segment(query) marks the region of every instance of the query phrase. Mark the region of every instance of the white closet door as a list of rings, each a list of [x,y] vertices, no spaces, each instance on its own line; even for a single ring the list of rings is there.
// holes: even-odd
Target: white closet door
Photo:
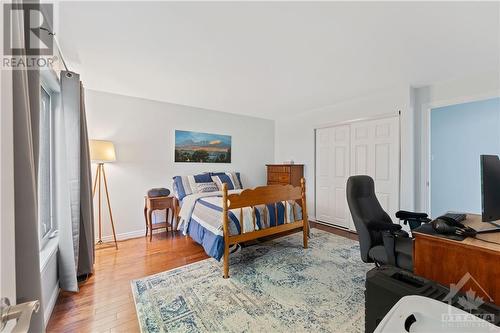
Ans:
[[[331,169],[332,181],[332,192],[333,224],[347,228],[348,228],[350,224],[349,220],[350,214],[348,207],[346,195],[346,186],[347,180],[350,174],[350,126],[348,125],[334,127],[332,128],[333,138],[332,144],[333,148],[332,152],[333,156],[333,169]]]
[[[351,123],[351,175],[369,175],[374,179],[376,195],[381,205],[388,214],[394,219],[394,215],[399,208],[399,121],[398,117],[393,117],[376,120]],[[350,229],[355,229],[351,218]]]
[[[316,129],[316,219],[325,222],[332,222],[333,218],[331,214],[330,201],[331,203],[331,192],[330,188],[331,184],[330,177],[331,162],[330,158],[331,144],[330,136],[331,130],[330,128]]]
[[[349,125],[346,125],[323,129],[316,130],[316,160],[317,164],[316,193],[316,215],[317,220],[333,224],[347,228],[349,227],[349,212],[346,199],[346,183],[350,173],[350,129]]]

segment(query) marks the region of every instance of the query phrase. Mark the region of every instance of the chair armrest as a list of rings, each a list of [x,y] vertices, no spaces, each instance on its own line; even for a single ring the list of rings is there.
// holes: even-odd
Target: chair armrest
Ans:
[[[397,238],[395,241],[395,253],[398,254],[403,254],[412,257],[413,255],[413,247],[414,239],[410,238]]]
[[[369,221],[367,224],[368,229],[370,229],[378,231],[388,231],[393,232],[397,231],[401,229],[401,226],[398,224],[384,222],[376,221]]]
[[[396,259],[395,244],[396,244],[395,240],[395,236],[389,231],[384,231],[382,234],[383,239],[383,243],[387,257],[387,264],[394,266],[396,266]]]
[[[418,220],[423,219],[427,219],[428,217],[429,216],[425,213],[421,213],[411,212],[402,210],[397,212],[396,212],[395,216],[399,219],[403,220],[410,219],[416,219]]]
[[[412,253],[413,240],[408,237],[408,233],[404,230],[400,230],[394,233],[387,231],[382,232],[383,244],[387,257],[387,263],[393,266],[397,266],[396,259],[396,254],[399,253],[407,255],[411,257]]]

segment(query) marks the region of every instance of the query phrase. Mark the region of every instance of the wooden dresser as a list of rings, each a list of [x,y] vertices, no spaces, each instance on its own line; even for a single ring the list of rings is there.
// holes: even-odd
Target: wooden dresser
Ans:
[[[300,164],[267,164],[267,185],[273,185],[278,184],[285,185],[290,184],[294,186],[300,186],[300,181],[303,176],[303,169],[304,165]]]

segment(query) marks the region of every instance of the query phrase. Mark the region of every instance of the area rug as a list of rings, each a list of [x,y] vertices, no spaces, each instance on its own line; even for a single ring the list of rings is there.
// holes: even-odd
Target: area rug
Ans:
[[[302,234],[298,233],[244,248],[230,257],[230,279],[222,279],[222,263],[209,259],[137,280],[131,281],[138,318],[142,333],[151,332],[364,332],[364,288],[365,274],[372,266],[361,262],[359,247],[357,242],[316,229],[312,229],[308,249],[302,249]]]

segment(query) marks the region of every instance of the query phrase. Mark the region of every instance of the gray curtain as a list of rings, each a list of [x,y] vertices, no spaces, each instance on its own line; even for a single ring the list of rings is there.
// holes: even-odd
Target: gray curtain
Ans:
[[[59,237],[58,267],[60,287],[64,290],[78,292],[77,272],[79,249],[80,223],[80,128],[80,88],[79,75],[68,71],[62,71],[60,76],[61,86],[61,107],[56,117],[55,140],[56,147],[55,162],[57,166],[56,177],[56,189],[58,193],[56,203],[58,217]]]
[[[79,249],[77,273],[78,276],[87,275],[93,273],[94,255],[94,217],[93,210],[92,189],[91,166],[88,136],[84,98],[84,88],[80,82],[80,136],[81,134],[80,169],[81,173],[80,178],[80,226]]]
[[[83,91],[79,74],[68,71],[61,71],[61,107],[56,117],[56,163],[59,167],[56,173],[56,187],[60,194],[57,198],[59,234],[59,278],[60,286],[63,290],[77,292],[78,288],[77,276],[93,273],[94,251],[92,189],[89,149]]]
[[[39,251],[37,185],[38,130],[38,126],[40,83],[39,71],[35,69],[26,70],[22,69],[17,69],[12,72],[13,86],[13,96],[14,154],[15,220],[16,282],[17,303],[35,300],[41,300],[41,281]],[[43,309],[37,313],[32,315],[30,332],[44,332]],[[27,29],[21,25],[22,20],[18,17],[13,17],[13,29],[17,30],[14,36],[22,37]]]

